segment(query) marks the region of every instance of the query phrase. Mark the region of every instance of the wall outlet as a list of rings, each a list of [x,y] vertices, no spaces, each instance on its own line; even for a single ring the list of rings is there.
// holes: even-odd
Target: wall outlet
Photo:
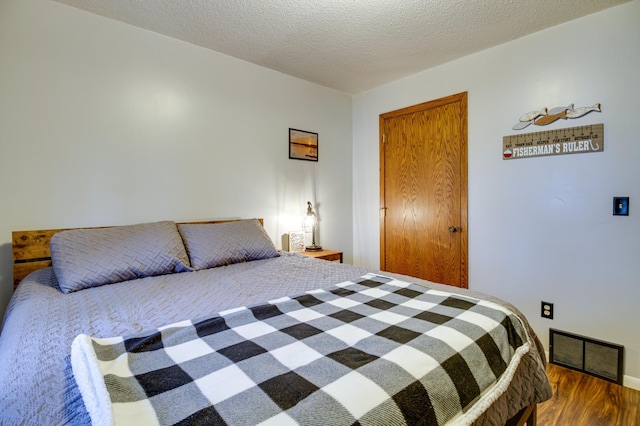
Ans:
[[[541,304],[541,317],[549,319],[553,319],[553,308],[554,310],[553,303],[551,303],[542,301]]]

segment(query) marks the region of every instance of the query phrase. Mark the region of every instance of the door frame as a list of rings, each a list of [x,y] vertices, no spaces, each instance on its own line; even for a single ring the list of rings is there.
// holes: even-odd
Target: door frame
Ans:
[[[454,103],[460,103],[461,124],[460,135],[460,223],[457,227],[460,238],[460,268],[460,288],[468,288],[468,168],[468,92],[464,92],[385,113],[379,116],[379,144],[380,166],[380,268],[383,272],[386,268],[385,249],[385,216],[386,212],[385,199],[385,172],[384,125],[385,119],[392,118]]]

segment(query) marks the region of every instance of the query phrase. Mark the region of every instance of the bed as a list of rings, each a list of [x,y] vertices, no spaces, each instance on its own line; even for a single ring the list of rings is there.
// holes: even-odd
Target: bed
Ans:
[[[493,297],[416,279],[276,250],[258,219],[211,222],[176,223],[169,221],[115,227],[13,232],[13,248],[15,291],[6,312],[0,340],[0,425],[95,424],[380,424],[535,424],[536,404],[551,397],[541,344],[518,309]]]

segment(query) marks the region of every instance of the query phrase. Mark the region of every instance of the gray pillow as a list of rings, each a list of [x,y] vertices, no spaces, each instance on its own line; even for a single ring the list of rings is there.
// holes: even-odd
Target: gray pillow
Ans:
[[[244,220],[214,224],[179,224],[178,229],[183,238],[192,266],[198,270],[247,261],[277,257],[280,255],[258,219]]]
[[[174,221],[159,222],[104,228],[67,230],[57,233],[51,238],[50,247],[52,261],[55,274],[62,291],[67,293],[91,287],[151,276],[191,270],[187,253]]]

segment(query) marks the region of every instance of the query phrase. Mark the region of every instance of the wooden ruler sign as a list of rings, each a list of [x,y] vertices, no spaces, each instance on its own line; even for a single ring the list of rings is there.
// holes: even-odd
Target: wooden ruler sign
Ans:
[[[594,124],[582,126],[531,133],[506,136],[503,137],[503,159],[506,160],[522,158],[580,153],[601,152],[604,150],[604,124]]]

